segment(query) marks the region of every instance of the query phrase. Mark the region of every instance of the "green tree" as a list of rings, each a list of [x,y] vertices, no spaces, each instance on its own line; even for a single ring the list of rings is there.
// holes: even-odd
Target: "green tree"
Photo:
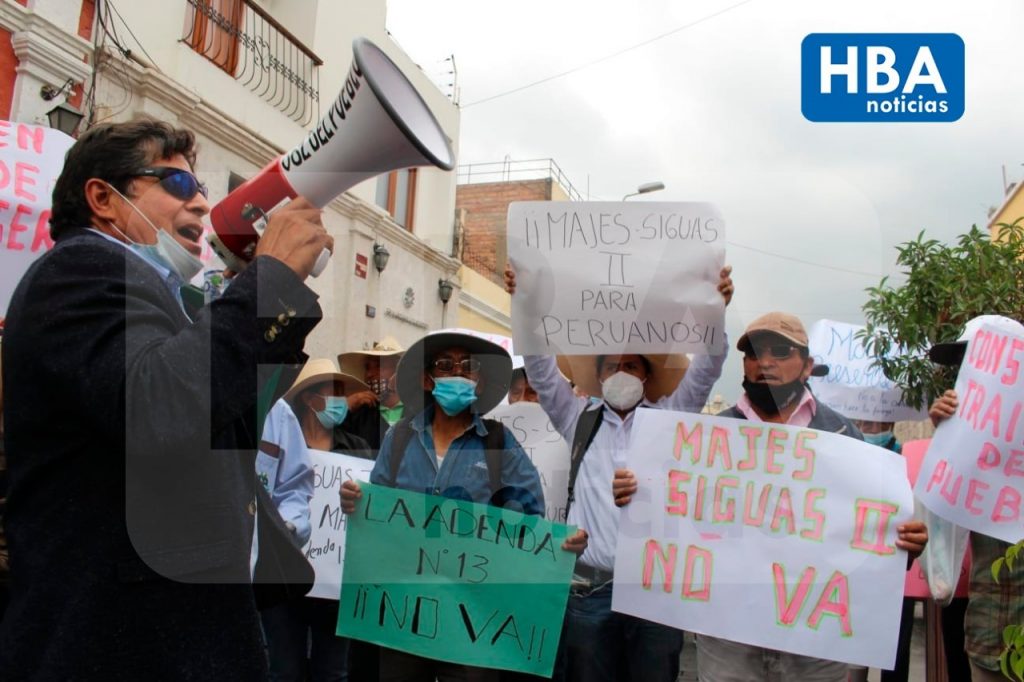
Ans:
[[[1024,322],[1024,227],[1019,219],[1010,224],[999,224],[996,241],[975,226],[952,246],[925,237],[923,230],[915,240],[899,245],[897,262],[907,279],[901,286],[892,286],[885,277],[879,285],[868,289],[869,300],[863,308],[866,322],[861,338],[886,375],[903,390],[905,402],[914,407],[925,407],[955,383],[957,369],[935,365],[928,360],[927,351],[933,344],[957,340],[968,320],[983,314],[997,314]],[[1000,658],[1002,672],[1006,677],[1024,682],[1024,624],[1011,624],[1004,629],[1003,638],[1006,647]],[[1009,547],[1005,556],[994,563],[992,573],[996,579],[1004,566],[1010,569],[1024,546],[1024,542]]]
[[[903,389],[905,402],[915,408],[926,407],[955,381],[956,369],[937,366],[928,360],[927,351],[934,343],[956,341],[968,320],[983,314],[997,314],[1024,321],[1024,227],[1017,220],[1012,224],[999,224],[998,241],[974,226],[953,245],[926,238],[923,231],[913,240],[898,246],[897,264],[907,279],[902,285],[894,286],[885,277],[877,287],[868,288],[869,300],[863,307],[866,323],[862,338],[886,376]]]

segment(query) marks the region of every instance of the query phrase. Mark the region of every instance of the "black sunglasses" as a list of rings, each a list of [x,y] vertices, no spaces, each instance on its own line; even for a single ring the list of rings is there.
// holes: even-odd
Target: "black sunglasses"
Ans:
[[[790,344],[772,344],[763,346],[756,346],[745,352],[745,357],[749,359],[755,359],[756,357],[768,355],[777,360],[782,360],[790,357],[796,347]]]
[[[204,198],[208,198],[208,187],[200,181],[189,171],[174,167],[147,167],[135,171],[132,175],[136,177],[153,177],[158,179],[162,188],[175,198],[184,201],[189,201],[198,193],[202,194]]]
[[[457,362],[451,358],[438,358],[431,363],[438,374],[451,374],[458,365],[463,375],[479,372],[481,368],[481,361],[475,358],[466,358]]]

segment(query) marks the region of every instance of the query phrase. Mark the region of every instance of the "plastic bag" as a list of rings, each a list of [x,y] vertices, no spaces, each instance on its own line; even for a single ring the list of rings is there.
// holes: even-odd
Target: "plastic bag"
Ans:
[[[915,517],[924,521],[928,530],[928,541],[919,560],[933,598],[941,606],[947,606],[954,596],[957,585],[960,580],[964,556],[969,544],[969,531],[933,513],[915,498]]]

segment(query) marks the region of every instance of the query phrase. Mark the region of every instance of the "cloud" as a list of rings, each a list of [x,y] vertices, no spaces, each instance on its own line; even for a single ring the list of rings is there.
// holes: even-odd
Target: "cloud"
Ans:
[[[798,313],[808,324],[821,317],[859,323],[865,288],[895,270],[895,245],[926,229],[930,235],[950,242],[974,223],[986,223],[986,207],[1002,202],[1002,165],[1013,182],[1024,173],[1018,153],[1024,139],[1016,114],[1024,103],[1016,45],[1024,8],[1011,0],[993,0],[970,12],[951,0],[842,4],[797,0],[785,4],[754,0],[661,39],[601,61],[605,57],[737,4],[722,0],[683,3],[647,0],[630,3],[574,0],[543,4],[537,0],[501,5],[464,1],[389,0],[389,29],[420,64],[455,53],[463,103],[477,101],[574,68],[574,73],[462,111],[460,162],[553,157],[579,189],[597,199],[616,200],[643,181],[663,180],[668,188],[656,200],[713,200],[720,204],[733,243],[728,259],[736,266],[737,298],[729,314],[732,333],[761,312],[778,307]],[[824,124],[807,122],[800,113],[800,42],[811,32],[957,32],[966,43],[966,114],[951,124]],[[732,399],[739,393],[735,375],[724,392]]]

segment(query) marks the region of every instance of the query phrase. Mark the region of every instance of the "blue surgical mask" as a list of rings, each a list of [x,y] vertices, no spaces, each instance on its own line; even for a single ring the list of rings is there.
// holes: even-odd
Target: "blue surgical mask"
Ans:
[[[454,416],[462,412],[477,400],[476,390],[477,382],[463,377],[444,377],[434,378],[435,386],[432,393],[437,403],[448,416]]]
[[[108,221],[108,223],[128,240],[133,250],[149,262],[157,264],[170,271],[186,283],[202,270],[203,262],[191,254],[169,233],[156,227],[148,217],[131,201],[113,186],[108,184],[109,188],[117,194],[155,231],[157,240],[155,244],[141,244],[133,241],[122,231]]]
[[[327,429],[331,429],[342,424],[347,416],[349,407],[346,397],[325,396],[326,408],[322,411],[314,411],[321,424]]]
[[[893,437],[893,431],[883,431],[883,432],[872,434],[863,434],[865,442],[876,446],[885,447]]]

